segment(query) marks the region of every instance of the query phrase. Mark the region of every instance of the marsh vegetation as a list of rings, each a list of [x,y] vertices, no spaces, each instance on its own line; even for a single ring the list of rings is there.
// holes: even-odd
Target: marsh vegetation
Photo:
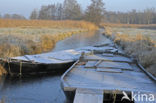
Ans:
[[[115,27],[111,27],[105,26],[105,32],[104,34],[109,37],[117,44],[121,46],[122,48],[126,53],[127,54],[132,56],[138,59],[141,64],[151,73],[155,76],[156,76],[156,43],[156,30],[151,30],[135,28],[131,28]]]

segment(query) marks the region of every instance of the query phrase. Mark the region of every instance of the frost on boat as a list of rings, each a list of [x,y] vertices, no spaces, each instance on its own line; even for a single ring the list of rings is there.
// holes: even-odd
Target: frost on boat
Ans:
[[[12,75],[13,74],[24,74],[39,73],[43,73],[57,72],[63,72],[69,68],[76,60],[78,60],[82,52],[86,53],[90,53],[93,51],[115,51],[117,50],[115,46],[112,44],[100,44],[102,45],[91,46],[75,49],[59,51],[60,52],[51,52],[34,55],[27,55],[16,57],[5,59],[1,59],[1,63],[8,72],[8,73]]]
[[[62,87],[69,101],[74,99],[74,103],[104,103],[102,102],[110,103],[114,101],[118,102],[122,102],[121,101],[123,94],[123,90],[129,97],[129,99],[132,95],[131,94],[132,91],[136,93],[143,93],[150,94],[150,93],[156,96],[156,89],[155,78],[153,78],[149,75],[146,75],[145,73],[135,60],[123,54],[115,52],[103,52],[99,51],[101,52],[96,52],[93,54],[87,55],[87,54],[82,57],[69,69],[64,73],[61,79],[62,85]],[[129,103],[137,102],[138,101],[133,101]],[[115,94],[116,98],[115,100],[114,96]],[[148,102],[142,102],[145,103],[150,103]]]

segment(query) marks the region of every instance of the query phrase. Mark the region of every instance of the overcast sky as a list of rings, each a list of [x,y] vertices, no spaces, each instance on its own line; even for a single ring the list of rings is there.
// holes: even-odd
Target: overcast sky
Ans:
[[[37,9],[38,9],[43,5],[51,4],[56,3],[61,3],[65,0],[0,0],[0,14],[10,13],[11,14],[15,13],[23,15],[27,17],[29,17],[30,14],[32,10],[36,8]],[[133,9],[142,10],[146,8],[150,8],[152,7],[156,8],[156,0],[104,0],[105,4],[105,6],[106,10],[117,11],[129,11]],[[90,4],[90,0],[77,0],[82,6],[84,9]]]

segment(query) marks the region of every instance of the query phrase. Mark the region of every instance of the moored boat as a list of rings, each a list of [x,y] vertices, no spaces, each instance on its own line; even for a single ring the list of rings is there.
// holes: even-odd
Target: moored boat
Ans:
[[[100,44],[102,45],[90,46],[82,48],[67,50],[65,50],[57,52],[51,52],[39,54],[33,55],[27,55],[16,57],[14,57],[6,59],[1,59],[0,62],[2,65],[10,75],[16,75],[33,74],[44,73],[63,72],[67,70],[74,62],[78,60],[82,52],[89,53],[90,53],[95,50],[102,51],[115,51],[117,50],[115,46],[113,44]],[[107,46],[109,45],[109,47]]]
[[[154,101],[152,102],[151,103],[155,103],[156,97],[156,82],[154,77],[153,77],[143,68],[132,58],[124,54],[115,52],[98,52],[98,51],[93,54],[88,55],[84,55],[75,63],[62,75],[61,80],[61,84],[62,88],[66,95],[69,101],[71,101],[74,103],[119,103],[123,102],[128,103],[149,103],[151,102],[145,100],[148,99],[145,97],[143,98],[145,101],[131,100],[132,94],[132,93],[135,94],[139,93],[139,95],[144,94],[149,94],[154,95]],[[125,94],[128,97],[124,98]]]

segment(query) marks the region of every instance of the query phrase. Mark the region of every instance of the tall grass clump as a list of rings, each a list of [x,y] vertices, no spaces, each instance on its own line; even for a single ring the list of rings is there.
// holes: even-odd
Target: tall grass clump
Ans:
[[[121,32],[114,32],[112,31],[114,30],[109,27],[105,27],[105,33],[104,33],[106,36],[111,38],[116,44],[120,45],[125,52],[125,53],[134,57],[138,59],[139,61],[143,66],[145,68],[152,74],[155,76],[156,76],[156,45],[154,41],[152,40],[147,36],[145,36],[141,34],[134,35],[119,33]]]

